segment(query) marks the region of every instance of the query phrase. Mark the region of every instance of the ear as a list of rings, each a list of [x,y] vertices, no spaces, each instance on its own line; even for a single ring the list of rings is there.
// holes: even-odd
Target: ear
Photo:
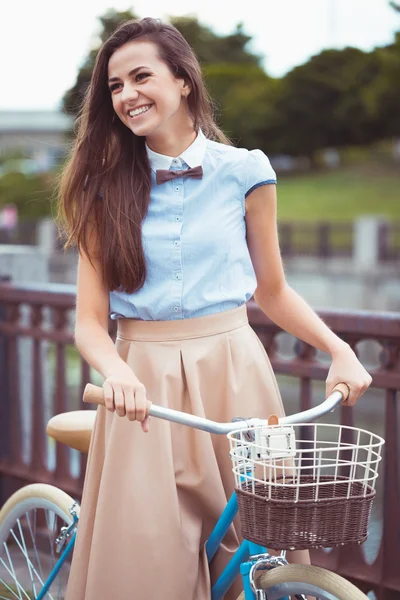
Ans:
[[[191,87],[189,83],[185,81],[182,87],[182,88],[181,92],[183,97],[187,97],[190,93],[191,91]]]

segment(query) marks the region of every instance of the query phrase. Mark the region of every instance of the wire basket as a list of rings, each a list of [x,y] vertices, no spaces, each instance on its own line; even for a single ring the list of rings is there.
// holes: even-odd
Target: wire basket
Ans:
[[[366,540],[382,447],[385,442],[382,438],[365,430],[338,425],[312,423],[292,426],[262,425],[228,434],[235,478],[242,534],[244,538],[271,549],[287,549],[292,550],[336,546],[351,543],[361,543]]]

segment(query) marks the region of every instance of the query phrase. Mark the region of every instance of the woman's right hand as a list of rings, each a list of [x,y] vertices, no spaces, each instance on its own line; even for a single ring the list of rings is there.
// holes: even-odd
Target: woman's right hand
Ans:
[[[119,417],[125,416],[131,421],[140,421],[144,432],[149,432],[149,411],[151,406],[151,402],[147,400],[145,387],[134,374],[130,367],[126,366],[106,378],[103,385],[105,404],[106,408],[111,412],[116,412]]]

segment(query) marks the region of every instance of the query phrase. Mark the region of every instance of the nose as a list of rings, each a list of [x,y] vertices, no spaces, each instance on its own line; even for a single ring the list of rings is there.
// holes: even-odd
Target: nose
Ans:
[[[124,84],[121,96],[121,100],[124,102],[131,102],[136,100],[138,96],[138,93],[135,86],[130,83],[125,83],[127,84]]]

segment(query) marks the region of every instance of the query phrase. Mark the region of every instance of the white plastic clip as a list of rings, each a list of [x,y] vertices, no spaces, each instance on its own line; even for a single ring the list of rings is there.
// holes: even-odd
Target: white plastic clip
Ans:
[[[276,426],[277,418],[273,416],[269,420],[269,426],[258,428],[256,428],[256,439],[257,453],[261,459],[281,459],[289,457],[294,457],[296,454],[296,444],[294,428],[290,425]]]

